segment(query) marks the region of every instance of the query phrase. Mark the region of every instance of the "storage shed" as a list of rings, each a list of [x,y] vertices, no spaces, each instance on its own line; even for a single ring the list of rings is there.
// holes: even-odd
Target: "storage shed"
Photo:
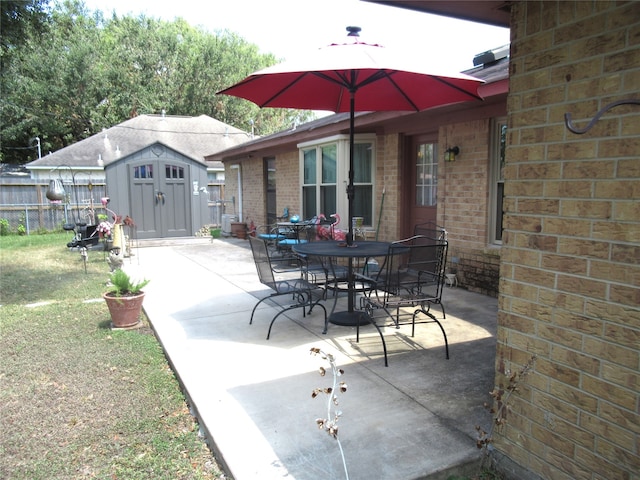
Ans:
[[[59,176],[68,169],[75,175],[79,173],[89,174],[94,184],[106,182],[106,194],[110,199],[109,208],[119,215],[132,217],[136,225],[136,236],[141,239],[189,236],[211,221],[208,206],[209,198],[207,187],[212,177],[224,182],[224,170],[221,162],[205,162],[205,155],[232,147],[250,140],[250,134],[204,115],[194,117],[161,115],[138,116],[26,165],[36,180],[46,182]]]

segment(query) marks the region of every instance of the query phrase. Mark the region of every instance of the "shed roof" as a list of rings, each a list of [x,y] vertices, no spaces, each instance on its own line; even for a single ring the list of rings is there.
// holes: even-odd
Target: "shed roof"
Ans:
[[[233,147],[250,139],[250,134],[205,115],[196,116],[140,115],[103,131],[27,164],[28,168],[49,168],[65,164],[73,168],[82,167],[100,167],[99,160],[106,166],[155,143],[159,142],[200,163],[205,164],[204,157],[208,154]],[[206,166],[213,167],[218,166],[208,162]]]

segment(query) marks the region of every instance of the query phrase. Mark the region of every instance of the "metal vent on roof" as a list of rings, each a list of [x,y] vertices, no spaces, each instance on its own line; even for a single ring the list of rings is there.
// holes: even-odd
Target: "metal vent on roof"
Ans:
[[[485,65],[489,65],[509,56],[509,45],[505,45],[500,47],[480,53],[474,56],[473,63],[474,66]]]

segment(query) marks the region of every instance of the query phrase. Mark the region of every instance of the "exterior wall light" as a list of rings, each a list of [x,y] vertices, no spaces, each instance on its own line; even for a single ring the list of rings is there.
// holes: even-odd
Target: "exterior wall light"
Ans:
[[[447,162],[454,162],[456,158],[457,154],[458,156],[460,152],[460,150],[458,146],[454,146],[454,147],[447,148],[444,153],[444,160]]]

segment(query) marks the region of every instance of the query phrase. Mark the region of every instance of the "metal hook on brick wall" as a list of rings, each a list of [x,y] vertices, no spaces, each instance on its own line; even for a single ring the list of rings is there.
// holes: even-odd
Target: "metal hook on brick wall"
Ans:
[[[640,105],[640,99],[628,99],[626,100],[622,100],[610,103],[597,112],[593,119],[589,122],[587,126],[581,129],[575,127],[572,122],[570,113],[565,113],[565,124],[568,129],[572,132],[576,134],[583,134],[589,131],[595,124],[599,120],[601,116],[611,109],[617,106],[627,104],[631,104]]]

